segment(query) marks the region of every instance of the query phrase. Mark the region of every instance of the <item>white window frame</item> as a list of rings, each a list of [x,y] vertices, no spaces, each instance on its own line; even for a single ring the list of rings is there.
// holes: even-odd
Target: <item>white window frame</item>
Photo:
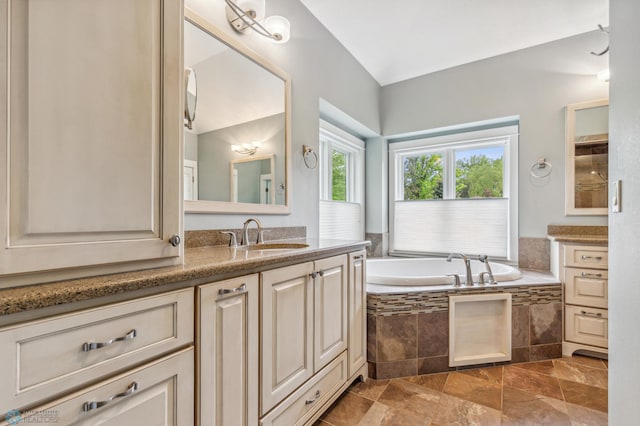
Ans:
[[[475,131],[464,132],[400,142],[393,142],[389,144],[389,199],[390,255],[442,255],[447,253],[441,252],[408,252],[395,249],[395,201],[404,201],[403,163],[404,158],[427,154],[442,153],[445,164],[443,172],[443,199],[429,200],[433,202],[445,202],[456,199],[455,188],[455,162],[454,149],[478,148],[494,146],[504,144],[504,151],[503,198],[508,199],[508,225],[507,258],[501,259],[510,262],[517,262],[518,238],[518,125],[507,126]],[[485,200],[488,198],[480,198],[477,200]]]
[[[355,203],[360,205],[360,230],[361,238],[364,238],[364,220],[365,216],[364,195],[365,184],[364,179],[364,155],[365,145],[364,141],[333,125],[323,120],[319,120],[319,155],[320,201],[336,203]],[[347,183],[346,194],[346,201],[332,201],[332,154],[333,150],[346,154],[346,179]]]

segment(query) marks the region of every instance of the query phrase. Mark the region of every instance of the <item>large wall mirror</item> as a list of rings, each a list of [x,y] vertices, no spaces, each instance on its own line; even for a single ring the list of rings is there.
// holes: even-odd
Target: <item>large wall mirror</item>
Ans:
[[[608,100],[604,99],[568,105],[566,111],[566,215],[607,215],[608,209]]]
[[[184,66],[194,71],[197,76],[197,113],[190,128],[184,127],[184,180],[185,212],[200,213],[233,213],[290,214],[290,192],[288,182],[290,178],[290,79],[288,75],[239,43],[190,10],[186,8],[184,28]]]

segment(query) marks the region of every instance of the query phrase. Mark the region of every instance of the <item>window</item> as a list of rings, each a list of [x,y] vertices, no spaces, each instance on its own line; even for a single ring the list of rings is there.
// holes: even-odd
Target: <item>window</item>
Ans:
[[[364,211],[363,206],[364,142],[357,138],[332,125],[321,120],[320,125],[320,223],[319,230],[320,238],[341,239],[364,239]]]
[[[505,259],[515,259],[517,250],[517,195],[511,188],[517,188],[517,125],[473,132],[469,132],[390,144],[390,177],[391,183],[390,218],[392,240],[391,253],[443,254],[453,252],[462,252],[470,254],[482,254]]]

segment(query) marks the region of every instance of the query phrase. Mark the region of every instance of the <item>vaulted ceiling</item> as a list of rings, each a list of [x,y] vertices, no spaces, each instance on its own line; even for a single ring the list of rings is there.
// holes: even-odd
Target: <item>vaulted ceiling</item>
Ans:
[[[325,26],[382,86],[479,60],[595,30],[599,24],[607,27],[609,22],[608,0],[322,0],[301,0],[310,12]],[[608,38],[603,33],[602,50],[608,45]]]

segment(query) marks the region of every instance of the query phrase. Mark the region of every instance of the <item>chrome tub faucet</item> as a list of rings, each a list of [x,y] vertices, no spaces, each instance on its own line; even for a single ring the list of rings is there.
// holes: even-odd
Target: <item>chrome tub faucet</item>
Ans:
[[[471,263],[470,259],[466,255],[459,253],[450,253],[447,259],[447,262],[451,262],[453,257],[458,257],[462,259],[465,264],[466,272],[466,278],[465,285],[468,286],[473,286],[473,279],[471,269]]]
[[[486,270],[486,275],[487,273],[489,279],[487,283],[490,284],[497,284],[497,283],[494,278],[488,259],[488,255],[479,255],[478,258],[479,261],[485,264]]]

